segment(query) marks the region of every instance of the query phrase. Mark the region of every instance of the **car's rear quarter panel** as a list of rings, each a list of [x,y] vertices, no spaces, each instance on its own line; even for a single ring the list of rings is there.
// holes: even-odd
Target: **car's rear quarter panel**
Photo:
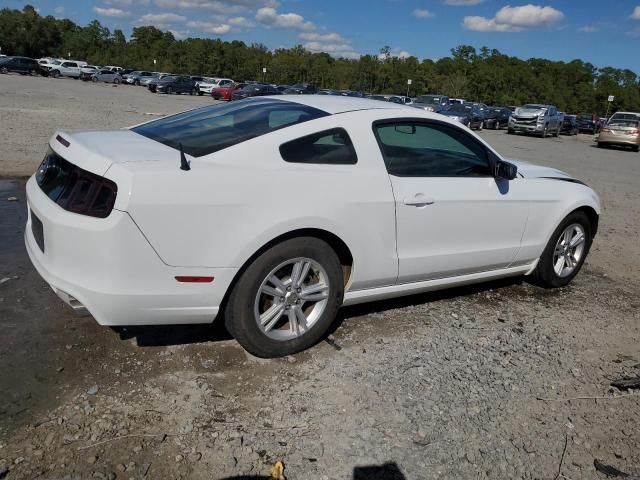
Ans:
[[[350,286],[354,289],[393,284],[397,276],[397,262],[395,246],[395,211],[393,193],[381,156],[371,130],[372,116],[370,112],[356,112],[347,114],[331,116],[279,130],[226,149],[206,157],[192,159],[192,170],[184,171],[179,170],[177,151],[175,167],[151,168],[142,164],[114,165],[106,176],[116,179],[131,173],[130,197],[126,208],[164,261],[169,265],[236,268],[241,266],[260,248],[278,236],[300,229],[313,228],[327,231],[339,237],[349,248],[354,259]],[[323,165],[288,163],[281,158],[278,147],[285,142],[302,136],[338,126],[345,128],[353,141],[358,157],[357,165]]]

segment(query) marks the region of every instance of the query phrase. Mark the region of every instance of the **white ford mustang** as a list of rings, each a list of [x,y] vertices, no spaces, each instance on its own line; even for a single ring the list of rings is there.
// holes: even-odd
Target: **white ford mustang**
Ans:
[[[77,311],[91,314],[101,325],[208,323],[220,313],[232,335],[252,354],[268,357],[288,354],[311,346],[324,335],[341,306],[510,276],[532,275],[546,288],[567,285],[581,268],[597,230],[600,211],[599,200],[593,190],[559,170],[504,159],[469,129],[442,116],[399,105],[345,97],[302,95],[257,98],[196,109],[123,130],[55,132],[39,171],[27,181],[29,213],[25,241],[32,263],[57,294]]]

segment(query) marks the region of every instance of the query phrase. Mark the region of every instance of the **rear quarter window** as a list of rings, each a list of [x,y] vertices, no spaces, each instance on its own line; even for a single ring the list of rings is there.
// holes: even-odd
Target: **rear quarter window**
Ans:
[[[337,128],[305,136],[288,142],[280,146],[280,152],[284,161],[291,163],[319,164],[338,165],[352,165],[357,163],[357,155],[351,140],[345,129]]]

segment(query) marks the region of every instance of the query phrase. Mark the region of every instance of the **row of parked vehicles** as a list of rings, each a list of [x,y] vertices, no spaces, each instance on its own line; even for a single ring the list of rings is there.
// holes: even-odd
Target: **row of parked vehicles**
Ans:
[[[35,59],[14,56],[0,58],[0,73],[16,72],[26,75],[42,75],[54,77],[67,77],[96,82],[120,83],[147,87],[151,93],[209,95],[216,100],[232,101],[255,96],[267,96],[283,94],[310,94],[361,97],[405,105],[445,115],[473,129],[480,130],[487,128],[496,130],[506,128],[508,134],[529,134],[541,137],[588,133],[595,134],[598,147],[615,145],[631,147],[635,151],[640,150],[640,113],[630,112],[618,112],[608,119],[599,117],[593,113],[570,115],[560,111],[552,104],[527,104],[523,106],[493,106],[438,94],[422,95],[413,98],[408,96],[389,94],[370,94],[349,90],[320,89],[309,83],[290,85],[275,85],[253,81],[237,82],[230,78],[177,75],[166,73],[122,68],[118,66],[95,66],[83,61],[48,58]]]

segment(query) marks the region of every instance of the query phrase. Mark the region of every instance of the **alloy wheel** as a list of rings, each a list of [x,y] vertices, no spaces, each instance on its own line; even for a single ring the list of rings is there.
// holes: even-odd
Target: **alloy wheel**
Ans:
[[[575,269],[579,265],[583,255],[585,247],[586,237],[584,229],[580,224],[574,223],[565,229],[558,239],[554,250],[553,259],[553,264],[555,272],[560,278],[564,278],[572,274]]]
[[[254,303],[254,316],[260,330],[269,338],[281,341],[287,341],[301,336],[313,328],[326,309],[329,297],[330,287],[329,276],[323,267],[311,258],[300,257],[285,261],[273,269],[265,278],[258,289]]]

